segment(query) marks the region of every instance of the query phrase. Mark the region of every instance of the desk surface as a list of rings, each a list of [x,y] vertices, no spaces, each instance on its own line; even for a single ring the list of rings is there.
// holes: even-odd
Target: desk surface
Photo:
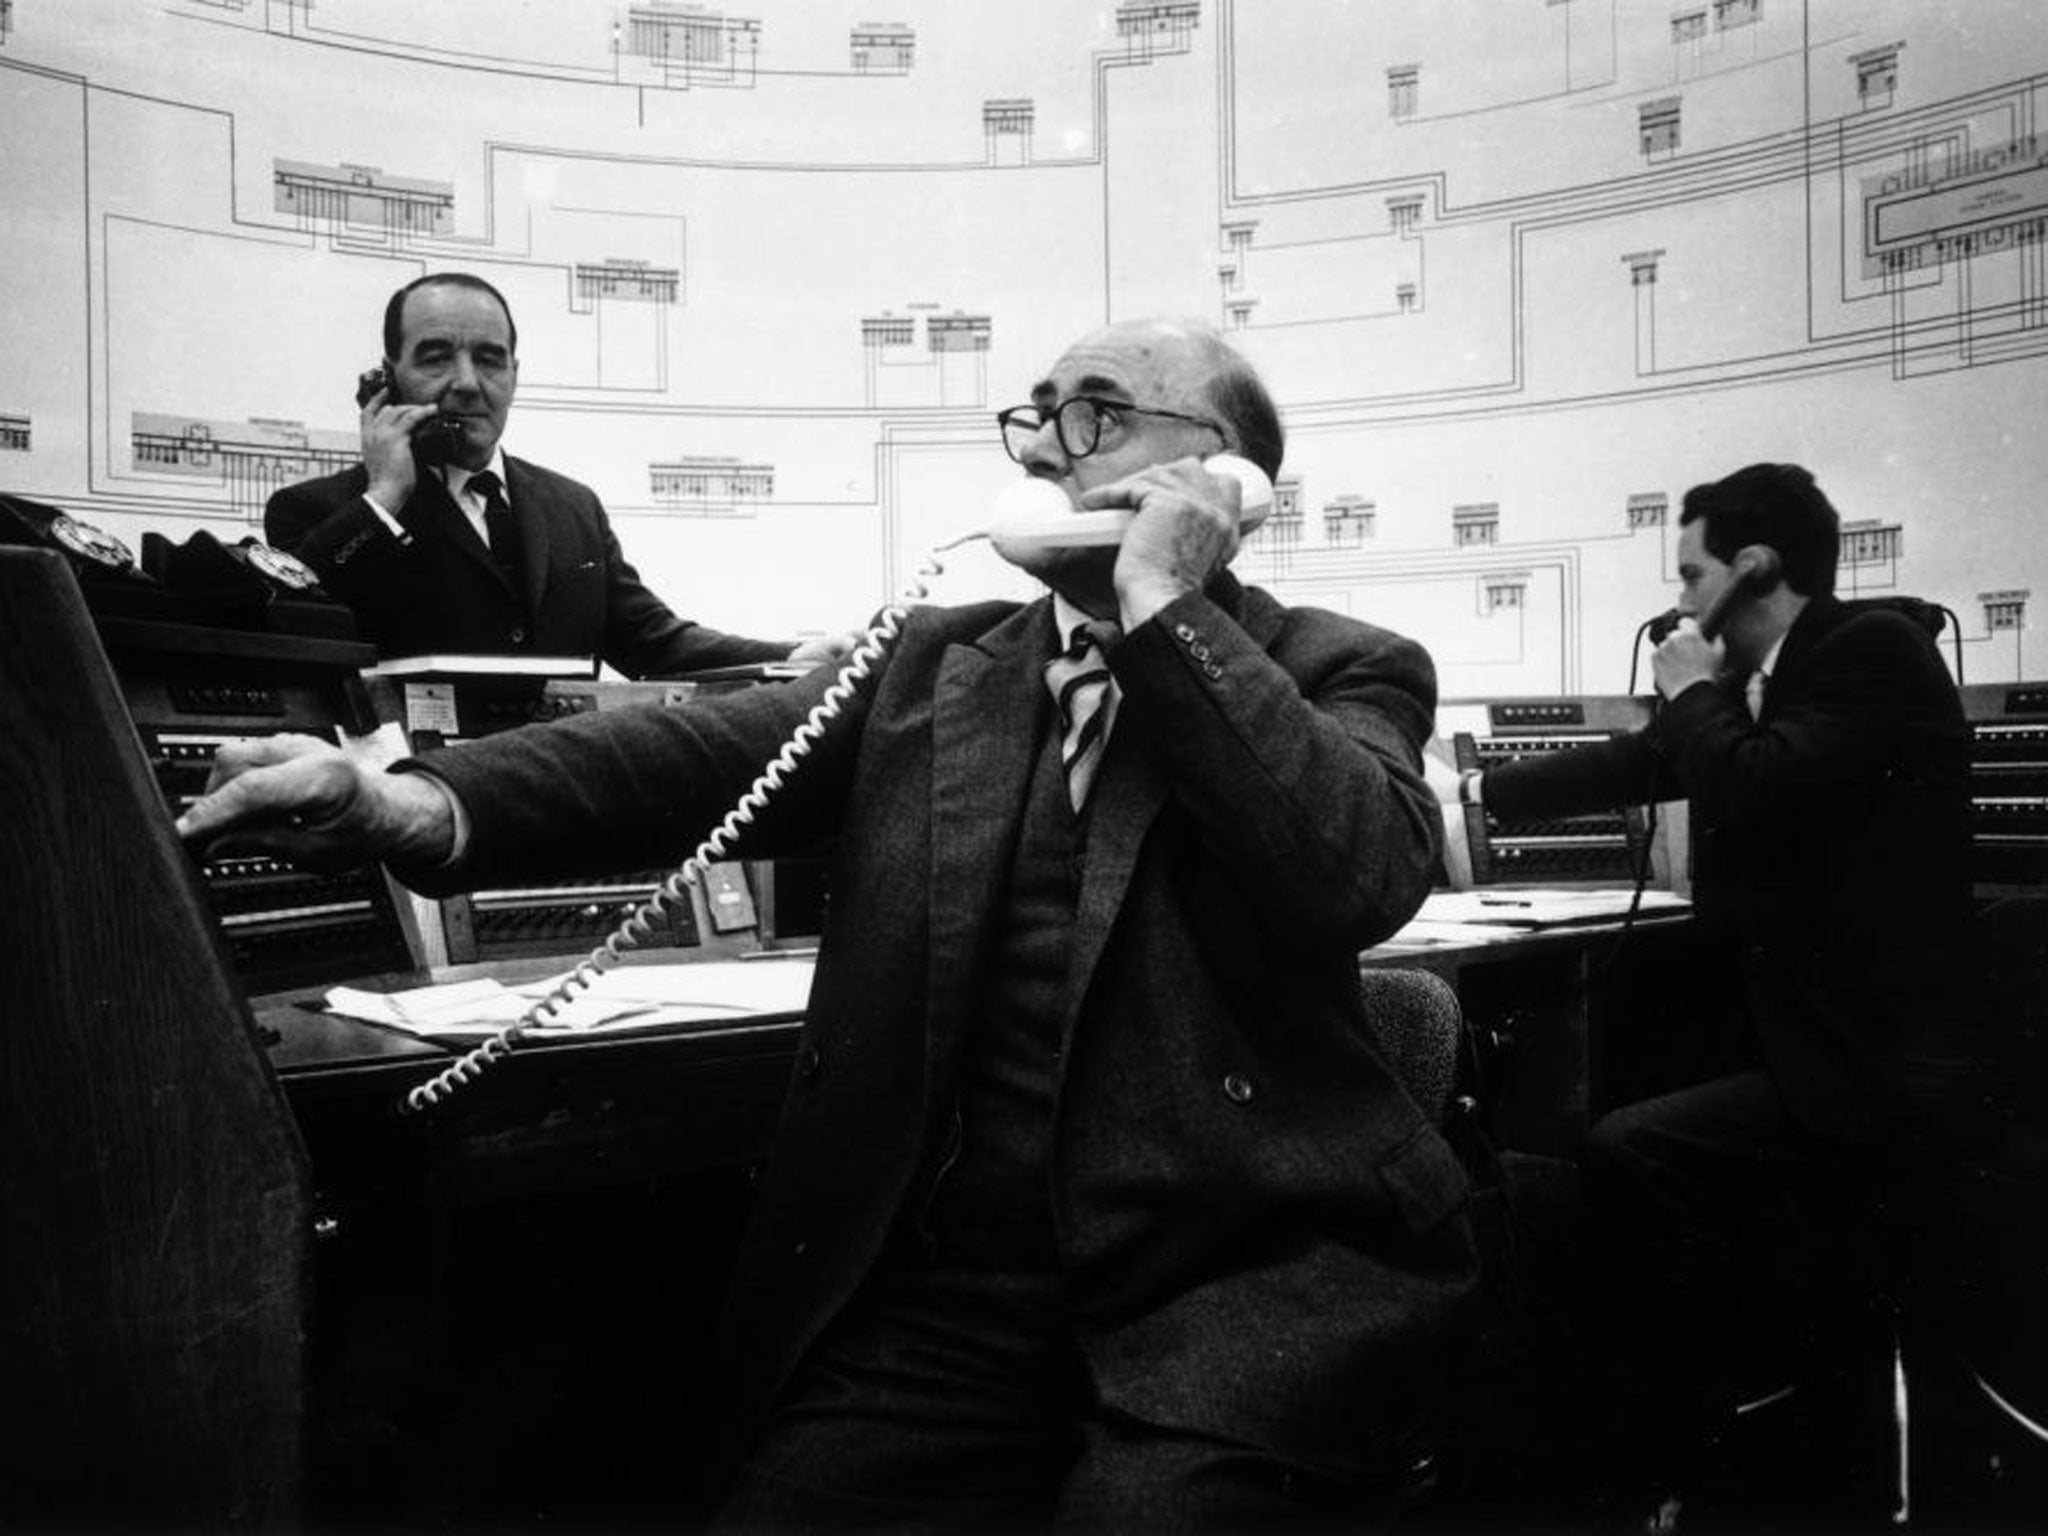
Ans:
[[[396,1027],[326,1012],[321,989],[307,988],[250,999],[253,1014],[267,1034],[271,1064],[287,1083],[333,1073],[423,1075],[467,1048],[463,1043],[432,1040]],[[645,1029],[568,1034],[523,1040],[518,1053],[556,1052],[691,1040],[700,1042],[758,1035],[764,1030],[792,1036],[803,1015],[800,1006],[760,1006],[738,1003],[717,1019],[656,1025]],[[428,985],[490,979],[510,985],[530,984],[564,972],[579,957],[531,957],[362,978],[349,983],[362,991],[391,993]],[[726,966],[801,966],[807,982],[811,957],[799,951],[765,951],[744,962],[704,962],[707,978]],[[667,950],[628,953],[622,956],[615,970],[699,963]],[[746,996],[758,996],[759,988],[748,988]]]
[[[1451,970],[1472,962],[1501,962],[1613,938],[1627,925],[1628,892],[1503,890],[1435,893],[1403,932],[1361,954],[1361,964]],[[335,1074],[389,1081],[423,1078],[465,1048],[460,1042],[441,1043],[398,1028],[328,1013],[320,989],[305,988],[250,999],[257,1022],[266,1032],[271,1063],[288,1086]],[[619,1050],[695,1054],[748,1041],[748,1053],[792,1041],[802,1018],[802,1005],[761,1007],[746,1003],[713,1020],[527,1038],[515,1050],[521,1056]],[[517,986],[562,973],[578,956],[522,958],[361,978],[351,984],[364,991],[386,992],[487,978]],[[742,962],[719,956],[697,961],[685,950],[632,951],[620,957],[617,969],[704,964],[706,977],[733,966],[801,966],[807,979],[812,956],[806,951],[765,951]],[[1660,926],[1687,918],[1688,909],[1662,893],[1651,893],[1655,900],[1632,918],[1636,927]],[[761,989],[748,987],[742,994],[757,997]]]

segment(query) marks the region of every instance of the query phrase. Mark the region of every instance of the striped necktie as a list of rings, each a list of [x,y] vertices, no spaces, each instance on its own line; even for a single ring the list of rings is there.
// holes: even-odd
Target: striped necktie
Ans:
[[[1071,803],[1077,814],[1084,805],[1103,752],[1115,711],[1116,691],[1103,651],[1121,632],[1112,623],[1098,622],[1077,626],[1066,650],[1045,665],[1046,682],[1058,707],[1063,728],[1062,761]]]

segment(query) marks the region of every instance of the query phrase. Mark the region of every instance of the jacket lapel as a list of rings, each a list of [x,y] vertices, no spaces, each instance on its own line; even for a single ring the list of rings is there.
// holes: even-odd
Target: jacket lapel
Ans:
[[[502,585],[502,577],[488,547],[439,474],[423,467],[419,472],[413,499],[431,509],[427,525],[467,560],[498,578]]]
[[[1129,888],[1142,845],[1169,796],[1165,777],[1137,743],[1138,731],[1119,727],[1113,731],[1092,793],[1087,823],[1083,882],[1077,903],[1076,924],[1070,955],[1065,1025],[1071,1027]],[[1226,570],[1211,582],[1206,594],[1265,648],[1277,628],[1278,609],[1271,605],[1249,601],[1245,590]]]
[[[975,1005],[989,929],[1011,861],[1025,807],[1017,786],[1029,782],[1042,718],[1050,706],[1040,670],[1053,645],[1050,600],[1041,600],[1022,609],[973,642],[949,646],[940,660],[934,695],[931,797],[931,936],[928,982],[928,1082],[943,1081],[950,1053]]]

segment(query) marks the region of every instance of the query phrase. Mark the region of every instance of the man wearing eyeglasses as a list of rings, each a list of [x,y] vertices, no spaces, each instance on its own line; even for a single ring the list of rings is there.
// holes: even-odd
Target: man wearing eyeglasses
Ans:
[[[1438,867],[1440,823],[1420,765],[1434,710],[1434,670],[1412,641],[1331,613],[1289,608],[1233,579],[1239,492],[1201,459],[1226,448],[1277,472],[1283,433],[1253,370],[1208,328],[1133,322],[1089,335],[1000,423],[1011,457],[1083,508],[1134,513],[1121,546],[1032,556],[1052,592],[1038,601],[912,610],[887,658],[750,828],[749,857],[834,838],[833,907],[778,1137],[706,1370],[703,1450],[739,1468],[715,1527],[775,1531],[846,1526],[1263,1530],[1355,1513],[1397,1487],[1415,1409],[1475,1277],[1460,1165],[1379,1055],[1358,998],[1356,956],[1413,914]],[[222,764],[224,787],[185,819],[195,841],[237,829],[303,859],[368,845],[426,891],[646,860],[650,839],[677,856],[717,818],[824,691],[819,678],[644,713],[606,712],[497,736],[372,779],[333,755]]]

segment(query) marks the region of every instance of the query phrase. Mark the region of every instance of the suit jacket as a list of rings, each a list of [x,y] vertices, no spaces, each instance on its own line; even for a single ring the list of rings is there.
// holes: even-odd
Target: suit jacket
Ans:
[[[1969,1023],[1958,1016],[1971,920],[1969,738],[1958,695],[1929,633],[1900,614],[1823,597],[1809,602],[1787,634],[1756,721],[1748,714],[1741,680],[1695,685],[1662,705],[1650,726],[1635,736],[1491,768],[1482,788],[1488,812],[1509,820],[1683,796],[1689,800],[1695,908],[1718,962],[1737,969],[1760,1057],[1805,1122],[1826,1133],[1860,1140],[1881,1131],[1937,1084],[1927,1075]]]
[[[630,678],[785,658],[793,643],[742,639],[681,619],[646,586],[624,556],[599,499],[589,488],[537,465],[506,456],[507,493],[520,536],[524,590],[515,592],[438,475],[423,468],[413,495],[396,516],[411,538],[402,543],[363,498],[368,474],[362,465],[276,491],[265,509],[266,540],[308,562],[328,589],[353,607],[364,636],[386,657],[429,653],[594,655]]]
[[[1418,766],[1435,705],[1432,666],[1413,642],[1328,613],[1286,609],[1224,577],[1210,595],[1188,594],[1122,640],[1111,658],[1124,698],[1094,789],[1063,1015],[1064,1047],[1049,1191],[1082,1344],[1105,1401],[1144,1418],[1355,1465],[1414,1396],[1475,1276],[1461,1165],[1394,1078],[1360,1004],[1356,956],[1413,914],[1438,868],[1440,822]],[[833,900],[789,1095],[710,1371],[715,1436],[743,1443],[807,1349],[882,1253],[955,1081],[965,1029],[975,1016],[1047,695],[1040,669],[1054,647],[1049,602],[911,611],[892,653],[757,819],[748,850],[758,857],[834,832]],[[653,712],[622,711],[502,734],[428,760],[469,808],[473,834],[462,865],[425,882],[436,889],[601,860],[644,866],[650,840],[679,855],[727,806],[823,691],[823,675]]]

